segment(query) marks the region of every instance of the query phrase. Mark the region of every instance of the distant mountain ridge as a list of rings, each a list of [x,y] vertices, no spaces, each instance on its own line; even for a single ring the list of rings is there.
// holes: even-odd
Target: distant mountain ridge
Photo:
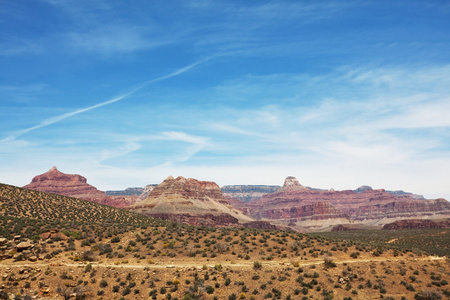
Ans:
[[[219,187],[216,183],[181,177],[174,178],[170,176],[159,185],[150,184],[143,188],[135,187],[120,191],[111,191],[107,194],[88,184],[85,177],[75,174],[64,174],[54,167],[47,172],[34,177],[31,183],[23,188],[84,199],[102,204],[131,210],[146,215],[195,225],[212,226],[255,226],[259,228],[280,227],[289,227],[300,231],[323,230],[338,225],[359,224],[379,227],[397,220],[412,219],[434,219],[450,217],[450,203],[444,199],[425,200],[422,196],[402,191],[386,191],[382,189],[375,190],[368,186],[362,186],[354,190],[335,191],[311,188],[300,184],[294,176],[288,176],[282,186],[270,185],[239,185]]]
[[[221,187],[222,192],[225,197],[237,199],[246,203],[257,199],[261,199],[263,195],[276,192],[282,186],[278,185],[226,185]],[[157,184],[149,184],[144,187],[130,187],[123,190],[107,190],[105,193],[110,196],[138,196],[141,200],[145,199],[153,188],[157,186]],[[409,195],[417,199],[425,199],[422,195],[418,195],[400,190],[392,191],[386,190],[386,192],[395,195]],[[360,193],[366,190],[372,190],[372,186],[364,185],[352,191],[356,193]],[[308,189],[320,191],[327,191],[327,189],[315,188],[306,186]]]
[[[147,195],[140,199],[145,199],[150,191],[155,187],[158,185],[156,184],[150,184],[143,187],[131,187],[127,188],[124,190],[108,190],[105,192],[107,195],[116,196],[137,196],[141,197],[141,196],[146,194]]]
[[[263,195],[273,193],[283,186],[275,185],[227,185],[222,187],[221,188],[223,193],[225,197],[229,198],[233,198],[241,201],[246,203],[253,201],[257,199],[261,199]],[[415,199],[420,200],[426,199],[421,195],[415,194],[401,190],[392,191],[386,190],[387,193],[398,196],[407,195],[411,196]],[[356,193],[360,193],[366,190],[374,190],[369,185],[364,185],[352,191]],[[307,186],[305,187],[311,190],[322,191],[327,191],[327,189],[315,188]]]
[[[105,191],[106,194],[112,196],[133,196],[131,195],[137,196],[141,195],[143,191],[143,188],[141,187],[129,187],[131,188],[127,188],[124,190],[109,190]]]
[[[287,177],[283,186],[273,193],[263,195],[262,198],[245,203],[236,199],[228,199],[231,203],[255,219],[269,220],[278,225],[284,224],[296,228],[308,228],[312,230],[317,230],[340,224],[349,224],[356,223],[379,226],[396,220],[416,218],[433,219],[450,217],[450,203],[444,199],[434,199],[428,200],[420,199],[409,193],[392,194],[382,189],[374,190],[366,185],[354,191],[350,190],[342,191],[311,189],[300,184],[294,176]]]

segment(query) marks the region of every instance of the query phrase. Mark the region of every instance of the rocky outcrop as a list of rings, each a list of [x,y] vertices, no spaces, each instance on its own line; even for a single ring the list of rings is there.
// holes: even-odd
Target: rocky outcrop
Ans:
[[[392,223],[387,224],[383,226],[382,230],[390,230],[413,229],[421,229],[442,228],[450,228],[450,220],[449,220],[438,222],[431,220],[400,220]]]
[[[146,186],[145,186],[142,191],[143,192],[139,195],[139,199],[142,200],[146,199],[149,195],[149,193],[158,185],[156,184],[150,184]]]
[[[35,245],[33,241],[28,239],[24,239],[19,235],[10,240],[4,237],[0,237],[0,260],[13,259],[16,261],[28,260],[33,261],[37,261],[40,250],[36,250]]]
[[[17,252],[21,252],[29,249],[33,247],[34,245],[32,244],[28,241],[23,241],[16,245],[16,248]]]
[[[61,232],[57,229],[52,229],[48,232],[42,233],[41,235],[41,239],[45,240],[50,239],[54,239],[67,240],[68,238],[65,234]]]
[[[219,187],[216,183],[207,181],[200,181],[191,178],[187,179],[183,177],[174,178],[170,176],[159,185],[152,189],[147,198],[131,206],[126,209],[147,215],[164,219],[171,219],[195,225],[227,226],[239,223],[252,221],[252,219],[227,203]]]
[[[288,177],[282,187],[272,194],[266,194],[259,200],[249,202],[239,208],[248,210],[249,215],[257,219],[268,219],[300,226],[313,230],[343,224],[357,223],[372,226],[380,226],[398,219],[425,218],[429,219],[450,217],[450,203],[444,199],[424,200],[408,193],[401,193],[397,195],[389,193],[382,189],[375,190],[367,186],[361,187],[355,191],[349,190],[342,191],[313,189],[303,186],[293,177]]]
[[[93,186],[88,184],[86,178],[80,175],[74,174],[66,174],[59,171],[56,167],[52,167],[48,172],[34,177],[29,185],[23,187],[27,189],[51,193],[78,198],[106,205],[122,208],[135,203],[138,198],[137,196],[109,196],[104,192],[99,190]]]

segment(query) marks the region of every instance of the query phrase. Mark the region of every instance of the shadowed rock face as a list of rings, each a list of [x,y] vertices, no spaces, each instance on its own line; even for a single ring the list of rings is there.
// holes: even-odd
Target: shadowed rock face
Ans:
[[[387,224],[383,226],[382,230],[388,230],[409,229],[420,229],[441,228],[450,228],[450,220],[443,221],[439,222],[437,222],[430,220],[401,220],[391,223]]]
[[[78,198],[106,205],[122,208],[136,202],[137,196],[133,197],[115,196],[107,196],[104,192],[99,190],[93,186],[88,184],[86,178],[80,175],[74,174],[66,174],[59,171],[56,167],[52,167],[48,172],[34,177],[31,183],[23,187],[27,189],[51,193]]]
[[[294,177],[288,177],[282,187],[272,194],[266,194],[259,200],[255,200],[244,204],[239,202],[239,209],[243,210],[256,219],[290,220],[290,222],[302,222],[301,226],[306,226],[313,221],[322,220],[328,220],[326,226],[349,223],[356,222],[369,225],[382,225],[396,219],[427,218],[444,218],[450,216],[450,203],[444,199],[425,200],[416,198],[411,194],[394,195],[382,189],[376,190],[369,188],[360,189],[356,192],[351,190],[341,191],[311,189],[301,185]],[[321,227],[316,221],[314,227]]]
[[[147,198],[142,201],[131,206],[128,209],[139,213],[164,219],[170,219],[196,225],[201,224],[207,224],[217,226],[226,226],[240,222],[248,222],[253,220],[227,203],[219,187],[216,183],[207,181],[200,181],[191,178],[187,179],[183,177],[174,178],[170,175],[166,180],[151,190]]]

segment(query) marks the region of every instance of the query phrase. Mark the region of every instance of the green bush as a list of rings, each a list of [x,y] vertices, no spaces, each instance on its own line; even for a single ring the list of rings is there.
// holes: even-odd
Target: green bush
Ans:
[[[207,287],[206,285],[205,291],[209,294],[215,293],[214,292],[214,288],[212,286],[208,285]]]

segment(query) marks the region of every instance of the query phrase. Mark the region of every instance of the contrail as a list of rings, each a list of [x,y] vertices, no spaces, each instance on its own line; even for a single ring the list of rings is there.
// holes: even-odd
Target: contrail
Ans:
[[[32,127],[17,131],[4,139],[0,140],[0,143],[13,140],[31,131],[44,127],[51,125],[60,121],[78,114],[86,112],[97,108],[117,102],[122,100],[140,90],[149,84],[167,79],[184,73],[190,70],[198,65],[207,61],[211,59],[211,57],[208,57],[181,68],[171,73],[154,79],[149,80],[139,85],[127,93],[114,98],[104,102],[99,103],[95,105],[85,108],[80,109],[67,113],[47,119],[36,125]]]

